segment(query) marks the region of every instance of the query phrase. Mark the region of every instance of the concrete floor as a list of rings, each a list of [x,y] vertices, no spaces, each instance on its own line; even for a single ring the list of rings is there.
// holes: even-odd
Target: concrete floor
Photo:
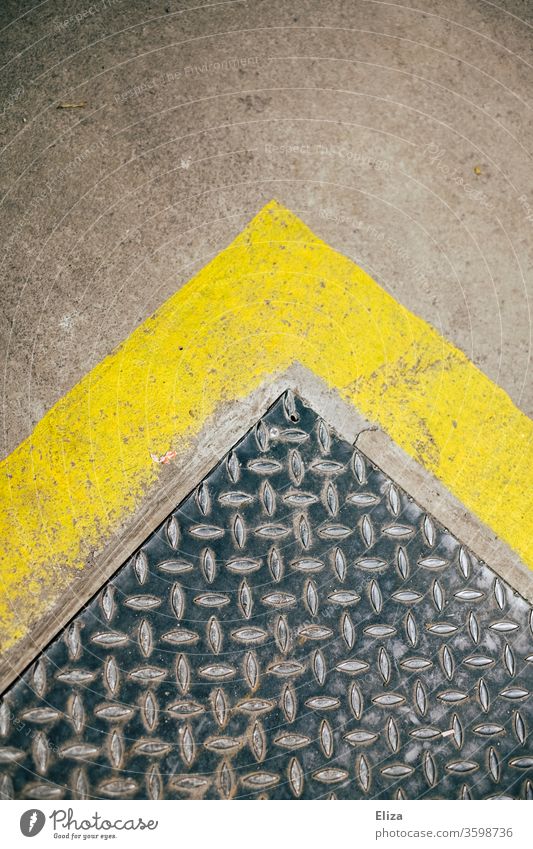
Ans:
[[[0,14],[3,64],[0,97],[2,158],[0,346],[3,364],[1,454],[12,451],[56,400],[236,235],[261,206],[275,196],[329,243],[356,261],[397,298],[453,341],[528,414],[533,416],[533,382],[528,371],[531,354],[531,239],[533,227],[530,144],[532,0],[407,0],[401,4],[376,0],[256,0],[207,3],[133,0],[45,0],[41,3],[4,0]],[[84,108],[57,108],[59,103],[82,103]]]

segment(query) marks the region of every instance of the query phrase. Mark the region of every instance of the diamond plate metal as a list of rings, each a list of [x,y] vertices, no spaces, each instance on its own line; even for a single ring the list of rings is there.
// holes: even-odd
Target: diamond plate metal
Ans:
[[[0,711],[0,790],[4,798],[413,798],[533,798],[533,757],[529,738],[533,616],[528,604],[397,486],[288,392],[147,541],[3,699]]]

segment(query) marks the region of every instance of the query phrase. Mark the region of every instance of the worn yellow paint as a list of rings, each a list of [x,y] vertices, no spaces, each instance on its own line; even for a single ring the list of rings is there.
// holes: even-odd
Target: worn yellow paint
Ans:
[[[16,451],[1,464],[2,512],[0,519],[1,574],[3,589],[0,616],[3,649],[25,634],[42,609],[56,602],[71,578],[112,535],[156,480],[160,468],[149,456],[175,448],[179,456],[221,401],[245,396],[266,377],[298,361],[315,372],[442,481],[474,513],[533,566],[532,502],[528,476],[533,466],[533,423],[512,404],[511,399],[433,328],[401,306],[358,267],[326,245],[290,212],[274,202],[267,205],[234,241],[53,407]]]

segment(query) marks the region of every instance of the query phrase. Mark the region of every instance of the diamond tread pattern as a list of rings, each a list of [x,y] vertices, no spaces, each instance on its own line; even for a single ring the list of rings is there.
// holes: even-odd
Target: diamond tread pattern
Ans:
[[[358,451],[341,439],[300,400],[288,391],[153,534],[4,697],[0,709],[0,791],[3,798],[47,799],[120,798],[367,798],[533,798],[533,759],[527,733],[531,722],[532,612],[527,603]]]

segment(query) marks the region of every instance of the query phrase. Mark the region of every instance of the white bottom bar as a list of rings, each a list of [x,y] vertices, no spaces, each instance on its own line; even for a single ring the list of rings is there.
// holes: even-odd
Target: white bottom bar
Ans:
[[[507,801],[449,801],[369,802],[347,801],[325,806],[320,802],[236,802],[134,801],[38,802],[33,806],[27,802],[10,801],[2,806],[3,845],[11,847],[25,846],[35,836],[35,847],[70,845],[108,845],[130,847],[171,847],[235,849],[330,849],[337,842],[342,849],[359,849],[406,846],[427,849],[450,846],[477,849],[488,847],[520,849],[531,846],[531,825],[527,822],[532,810],[525,802]]]

